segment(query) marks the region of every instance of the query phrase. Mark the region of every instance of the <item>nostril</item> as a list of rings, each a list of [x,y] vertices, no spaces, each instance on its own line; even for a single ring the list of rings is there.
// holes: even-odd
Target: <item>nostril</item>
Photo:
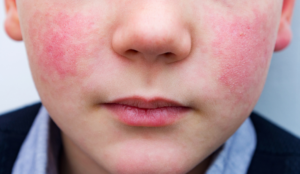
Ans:
[[[170,52],[167,52],[160,55],[168,59],[172,59],[177,56],[175,54]]]
[[[134,56],[135,57],[139,52],[138,51],[133,49],[128,49],[130,50],[125,51],[124,56],[126,57],[130,57]]]
[[[166,57],[173,57],[174,55],[174,54],[170,52],[167,52],[161,55],[164,55]]]
[[[162,57],[163,57],[163,60],[164,58],[167,63],[170,63],[175,62],[173,61],[177,59],[176,56],[177,58],[176,54],[175,54],[171,52],[166,52],[162,54],[159,55]]]
[[[137,53],[138,53],[138,51],[133,49],[130,49],[126,51],[125,54],[127,55],[130,54],[128,55],[133,55]]]

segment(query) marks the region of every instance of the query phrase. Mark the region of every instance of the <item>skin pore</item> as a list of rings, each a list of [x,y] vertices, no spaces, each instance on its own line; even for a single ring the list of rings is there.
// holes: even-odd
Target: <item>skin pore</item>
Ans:
[[[62,131],[64,151],[61,161],[61,173],[96,173],[204,173],[211,162],[212,154],[232,135],[250,114],[262,90],[274,48],[283,49],[288,39],[290,18],[285,18],[283,14],[291,15],[292,7],[282,11],[282,5],[292,5],[294,0],[269,0],[257,1],[235,0],[159,0],[155,1],[143,0],[78,0],[54,0],[50,1],[40,0],[17,0],[18,11],[22,36],[26,46],[30,66],[35,83],[43,104],[47,109],[51,117]],[[159,127],[132,126],[124,124],[114,117],[114,113],[104,107],[104,104],[126,97],[165,98],[181,104],[190,109],[182,118],[172,124]],[[12,24],[7,26],[8,34]]]

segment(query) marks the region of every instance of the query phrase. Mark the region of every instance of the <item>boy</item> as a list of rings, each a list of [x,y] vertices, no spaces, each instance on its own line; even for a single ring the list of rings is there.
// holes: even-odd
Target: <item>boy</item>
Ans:
[[[1,165],[0,173],[70,173],[74,174],[119,173],[192,173],[228,173],[232,174],[253,173],[299,173],[300,155],[299,151],[300,143],[298,139],[251,112],[262,91],[273,51],[283,50],[291,40],[290,25],[294,0],[263,0],[257,1],[235,0],[177,0],[173,1],[161,0],[92,0],[86,1],[62,0],[5,0],[7,15],[5,26],[8,35],[14,40],[24,40],[34,81],[41,98],[42,103],[0,117],[1,127]]]

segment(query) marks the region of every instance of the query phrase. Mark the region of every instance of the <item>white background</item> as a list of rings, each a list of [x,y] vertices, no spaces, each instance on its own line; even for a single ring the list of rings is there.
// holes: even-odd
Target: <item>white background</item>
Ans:
[[[300,137],[300,6],[299,1],[297,1],[294,15],[292,28],[294,33],[293,42],[286,50],[279,53],[275,53],[273,57],[269,73],[264,90],[256,107],[255,110]],[[0,113],[6,112],[12,109],[39,101],[39,97],[34,86],[27,61],[25,48],[23,42],[15,42],[9,39],[5,34],[3,25],[5,16],[4,1],[1,1],[0,6]]]

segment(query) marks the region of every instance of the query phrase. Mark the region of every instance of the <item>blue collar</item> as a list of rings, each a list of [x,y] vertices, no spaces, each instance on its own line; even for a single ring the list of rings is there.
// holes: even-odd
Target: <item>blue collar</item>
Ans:
[[[217,155],[214,161],[206,172],[206,174],[246,174],[251,162],[252,157],[254,153],[256,146],[256,133],[253,125],[250,119],[248,118],[231,137],[227,140],[222,149]]]

